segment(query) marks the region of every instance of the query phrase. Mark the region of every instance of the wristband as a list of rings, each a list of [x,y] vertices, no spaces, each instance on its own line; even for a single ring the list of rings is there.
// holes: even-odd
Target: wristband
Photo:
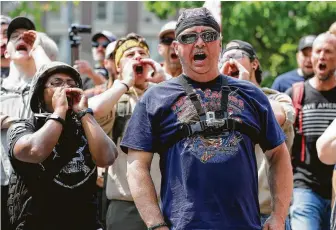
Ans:
[[[162,223],[161,223],[154,225],[150,227],[148,227],[148,230],[152,230],[165,226],[169,227],[168,226],[168,224],[164,222]]]
[[[78,120],[81,120],[82,116],[83,117],[88,113],[92,115],[93,117],[94,113],[93,115],[93,110],[90,108],[85,109],[87,110],[83,110],[77,113],[77,116]]]
[[[125,83],[120,81],[120,83],[124,85],[127,89],[128,92],[129,90],[129,86]]]
[[[51,115],[47,117],[46,121],[50,120],[54,120],[57,121],[62,124],[63,128],[65,125],[65,120],[63,119],[59,116],[55,114],[51,114]]]

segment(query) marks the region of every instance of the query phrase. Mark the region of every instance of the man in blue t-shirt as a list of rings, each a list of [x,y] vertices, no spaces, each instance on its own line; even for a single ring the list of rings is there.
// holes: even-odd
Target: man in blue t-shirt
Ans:
[[[177,39],[174,43],[174,48],[182,63],[183,73],[180,77],[174,78],[149,89],[137,104],[129,123],[121,145],[124,152],[128,152],[128,165],[127,170],[129,187],[140,214],[149,229],[182,229],[257,230],[261,229],[258,200],[257,170],[254,149],[255,144],[259,143],[268,158],[270,166],[269,176],[273,201],[273,212],[266,224],[267,229],[283,229],[289,206],[292,190],[292,173],[289,154],[284,142],[285,136],[277,122],[267,98],[262,91],[249,82],[230,78],[219,74],[218,63],[221,48],[220,27],[211,14],[206,8],[186,9],[179,18],[175,31]],[[162,177],[161,194],[162,207],[161,211],[150,174],[150,165],[155,152],[159,152]]]
[[[291,88],[294,83],[304,81],[310,78],[314,75],[311,61],[312,47],[314,41],[316,37],[315,35],[309,35],[301,38],[299,42],[298,49],[296,56],[298,68],[282,74],[277,77],[273,83],[272,88],[280,92],[284,92],[288,89]]]

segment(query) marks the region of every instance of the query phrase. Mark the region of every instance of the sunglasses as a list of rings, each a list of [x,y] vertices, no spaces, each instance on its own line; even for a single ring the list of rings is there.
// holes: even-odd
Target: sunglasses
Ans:
[[[107,42],[100,43],[96,42],[92,42],[92,47],[98,48],[99,46],[103,46],[101,47],[106,48],[109,44],[111,42],[105,41]]]
[[[231,60],[229,59],[231,58],[237,60],[243,58],[245,56],[249,58],[250,58],[250,55],[246,54],[248,53],[242,52],[234,52],[236,53],[226,54],[224,53],[222,60],[224,62]]]
[[[204,31],[200,33],[192,32],[194,33],[188,33],[180,35],[177,39],[180,43],[185,44],[190,44],[194,43],[199,39],[197,38],[201,37],[203,41],[207,43],[212,42],[218,39],[219,37],[219,33],[215,31]]]
[[[171,45],[174,40],[175,42],[175,39],[173,38],[167,37],[163,37],[162,39],[161,37],[160,43],[162,43],[162,44],[170,46]]]

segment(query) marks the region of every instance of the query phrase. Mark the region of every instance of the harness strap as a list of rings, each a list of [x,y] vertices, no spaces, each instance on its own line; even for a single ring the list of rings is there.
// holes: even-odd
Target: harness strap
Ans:
[[[181,85],[182,85],[185,90],[187,95],[193,104],[201,121],[204,120],[205,120],[205,112],[201,104],[200,99],[199,101],[197,95],[194,91],[193,88],[188,82],[185,76],[183,75],[179,75],[181,76],[177,77],[177,82]]]
[[[209,129],[209,131],[217,132],[221,132],[222,133],[226,131],[238,131],[247,135],[253,140],[258,143],[258,140],[259,132],[254,128],[250,126],[245,123],[241,123],[236,120],[231,118],[228,118],[224,120],[225,124],[219,128],[207,127],[205,121],[196,122],[192,124],[182,124],[180,127],[179,132],[177,136],[182,137],[189,137],[199,133],[203,133]]]
[[[206,121],[206,116],[204,110],[201,105],[201,103],[196,94],[193,88],[187,81],[186,76],[180,74],[180,76],[171,80],[181,85],[185,90],[187,95],[192,102],[200,118],[200,121],[189,124],[184,123],[180,125],[176,134],[171,139],[166,142],[165,146],[169,148],[172,145],[182,139],[200,133],[205,133],[216,135],[222,134],[222,133],[234,130],[245,134],[249,136],[255,143],[259,143],[259,134],[258,130],[247,124],[243,122],[243,123],[231,118],[228,118],[228,114],[227,110],[228,106],[228,96],[230,92],[230,89],[228,85],[227,77],[223,75],[220,75],[221,85],[221,109],[215,112],[216,118],[222,118],[224,122],[223,126],[217,127],[211,127],[207,126]]]

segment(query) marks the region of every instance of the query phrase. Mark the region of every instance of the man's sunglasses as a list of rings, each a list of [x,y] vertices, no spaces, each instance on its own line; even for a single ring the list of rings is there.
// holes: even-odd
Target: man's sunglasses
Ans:
[[[98,48],[99,46],[103,46],[101,47],[106,48],[109,44],[111,42],[105,41],[107,42],[100,43],[96,42],[92,42],[92,47]]]
[[[237,52],[229,54],[225,54],[225,53],[223,54],[222,61],[225,62],[230,60],[230,58],[237,60],[243,58],[245,56],[251,59],[250,55],[244,52],[241,52],[237,51]]]
[[[162,44],[170,46],[171,45],[174,40],[175,42],[175,39],[173,38],[167,37],[163,37],[162,39],[161,37],[160,43],[162,43]]]
[[[199,36],[201,37],[203,41],[207,43],[212,42],[218,39],[219,37],[219,33],[215,31],[203,31],[205,32],[197,33],[195,32],[183,34],[178,36],[177,40],[181,43],[184,44],[190,44],[194,43],[198,40]]]

